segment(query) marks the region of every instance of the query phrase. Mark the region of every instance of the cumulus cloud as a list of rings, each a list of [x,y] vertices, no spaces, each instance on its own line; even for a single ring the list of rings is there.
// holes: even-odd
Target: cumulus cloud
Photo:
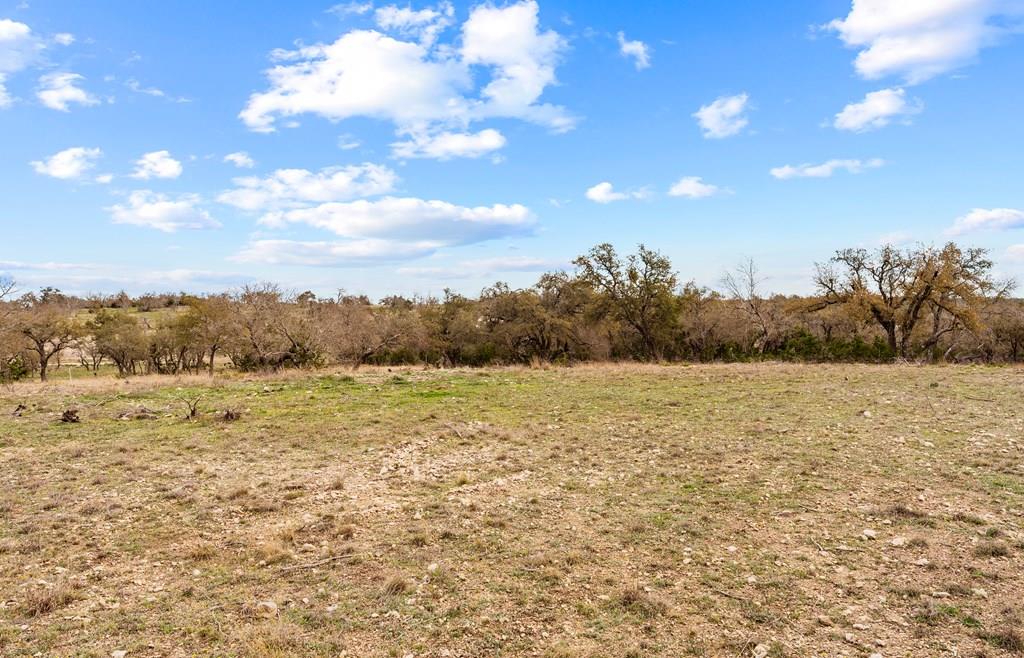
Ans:
[[[77,85],[84,80],[84,76],[70,72],[57,72],[44,75],[39,78],[39,86],[35,95],[43,105],[51,109],[68,113],[70,104],[78,104],[86,106],[93,106],[99,104],[99,99]]]
[[[27,68],[34,63],[45,46],[43,42],[32,31],[28,25],[8,19],[0,19],[0,108],[8,107],[13,101],[5,86],[6,81],[11,74],[17,73]]]
[[[415,38],[428,47],[434,44],[439,34],[453,23],[454,8],[450,2],[442,2],[436,8],[430,7],[419,10],[414,10],[409,7],[399,7],[392,5],[377,8],[374,13],[374,20],[379,27],[386,31],[393,31],[403,36]]]
[[[632,59],[637,70],[642,70],[650,67],[650,47],[642,41],[636,40],[627,40],[623,32],[619,31],[617,37],[621,56]]]
[[[974,60],[981,49],[995,44],[1003,37],[1019,29],[1019,20],[1024,14],[1024,5],[1016,0],[853,0],[851,11],[846,17],[833,20],[826,27],[836,32],[846,45],[860,50],[855,60],[855,67],[859,75],[867,79],[876,79],[889,75],[902,76],[908,84],[916,84],[969,63]]]
[[[868,169],[881,167],[885,164],[884,160],[875,158],[870,160],[848,159],[833,159],[821,164],[813,164],[807,163],[794,166],[787,165],[770,169],[770,174],[777,179],[787,179],[808,177],[813,178],[827,178],[837,171],[842,170],[852,174],[858,174]]]
[[[116,224],[126,224],[151,228],[170,233],[183,229],[205,229],[218,228],[222,225],[210,216],[207,211],[199,207],[202,200],[197,194],[185,194],[174,198],[147,190],[140,190],[130,193],[126,204],[117,204],[107,208]]]
[[[670,187],[669,196],[697,199],[713,196],[724,191],[716,185],[703,182],[702,177],[695,177],[691,176],[682,178]]]
[[[100,148],[73,147],[61,151],[44,160],[30,162],[33,169],[40,174],[60,179],[76,179],[95,166],[95,161],[103,155]]]
[[[73,44],[76,40],[75,36],[70,33],[56,33],[53,38],[55,43],[62,46],[68,46]]]
[[[130,175],[134,178],[146,180],[151,178],[174,179],[180,176],[183,170],[181,163],[172,157],[169,151],[162,150],[144,154],[136,163],[136,170]]]
[[[894,120],[899,120],[909,124],[910,117],[921,112],[924,106],[920,99],[908,103],[905,90],[901,88],[889,88],[868,93],[862,101],[846,105],[835,117],[833,125],[836,129],[857,132],[864,132],[884,127]]]
[[[647,187],[625,192],[616,191],[610,182],[604,181],[593,186],[587,189],[585,193],[586,198],[597,203],[604,204],[630,199],[644,199],[650,197],[651,193]]]
[[[455,132],[443,132],[432,134],[418,134],[405,141],[392,143],[392,155],[397,158],[409,159],[420,158],[429,158],[443,160],[461,157],[476,158],[500,149],[506,144],[506,138],[496,129],[485,129],[475,133]]]
[[[945,231],[946,235],[955,236],[981,230],[1000,230],[1024,228],[1024,211],[1018,209],[1004,208],[985,209],[975,208],[955,220],[953,225]]]
[[[747,109],[749,98],[745,92],[737,95],[720,97],[711,103],[703,106],[693,114],[702,130],[705,138],[712,139],[718,139],[728,137],[739,133],[749,122],[744,113]]]
[[[227,162],[232,164],[239,168],[251,168],[255,167],[255,162],[247,152],[241,151],[228,154],[223,158],[223,162]]]
[[[252,94],[239,116],[252,131],[273,132],[279,119],[311,113],[335,122],[359,116],[391,121],[400,135],[466,134],[469,123],[494,118],[515,118],[537,123],[559,132],[573,128],[575,120],[564,108],[540,102],[544,90],[556,82],[555,69],[567,44],[557,32],[541,30],[538,21],[538,6],[534,0],[525,0],[501,7],[484,4],[474,7],[461,27],[461,41],[441,44],[434,41],[441,27],[452,18],[449,4],[419,12],[387,6],[374,14],[379,27],[390,33],[361,29],[348,32],[333,42],[271,53],[278,64],[266,72],[270,89]],[[479,90],[474,80],[483,78],[488,82]],[[433,27],[439,28],[426,38],[423,31]]]
[[[464,245],[529,233],[534,224],[534,218],[529,209],[520,204],[465,207],[442,201],[413,198],[384,197],[378,200],[360,200],[349,202],[330,202],[310,207],[283,211],[264,217],[261,223],[276,227],[292,224],[302,224],[328,231],[342,237],[357,239],[384,239],[403,243],[427,241],[439,246]]]
[[[220,193],[217,201],[250,211],[267,211],[299,208],[319,203],[348,200],[355,198],[385,194],[393,190],[398,178],[390,168],[370,163],[326,168],[314,173],[304,169],[280,169],[265,177],[252,176],[233,179],[236,188]]]

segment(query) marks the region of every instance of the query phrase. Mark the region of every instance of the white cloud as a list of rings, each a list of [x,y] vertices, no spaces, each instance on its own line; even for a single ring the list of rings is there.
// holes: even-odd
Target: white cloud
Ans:
[[[77,85],[85,78],[81,75],[69,72],[58,72],[44,75],[39,78],[39,87],[36,94],[41,103],[48,108],[64,112],[69,112],[69,104],[75,103],[86,106],[93,106],[99,104],[100,100]]]
[[[642,41],[637,40],[627,41],[624,34],[621,30],[617,35],[617,38],[620,49],[620,54],[625,57],[633,59],[636,70],[642,70],[650,67],[650,47]]]
[[[1013,23],[1024,14],[1024,4],[1016,0],[853,0],[851,11],[845,18],[832,20],[826,27],[837,32],[846,45],[860,49],[855,61],[857,73],[867,79],[875,79],[890,75],[901,75],[909,84],[915,84],[970,63],[982,48],[993,45],[1002,37],[1015,31],[1020,26]]]
[[[400,39],[374,30],[352,30],[329,44],[318,44],[291,51],[278,50],[271,54],[278,64],[266,72],[270,89],[252,94],[239,117],[252,131],[272,132],[278,119],[310,113],[335,121],[361,116],[391,121],[400,135],[465,133],[469,123],[494,118],[518,118],[562,131],[573,128],[575,120],[564,108],[538,102],[545,89],[556,82],[555,68],[567,43],[556,32],[539,30],[536,1],[523,0],[503,7],[482,4],[472,9],[461,30],[461,42],[438,44],[423,35],[422,26],[436,26],[450,19],[450,7],[443,3],[439,8],[417,12],[390,7],[377,11],[378,22],[398,32]],[[419,42],[404,40],[405,36],[418,30]],[[483,78],[488,82],[478,91],[474,80]]]
[[[276,58],[283,62],[266,72],[271,85],[269,91],[252,94],[240,117],[250,129],[260,132],[273,132],[276,118],[311,113],[336,121],[358,116],[366,116],[388,120],[403,126],[444,120],[467,112],[467,103],[460,93],[471,85],[468,70],[454,62],[430,60],[427,49],[420,44],[400,41],[377,32],[357,30],[347,33],[331,44],[308,46],[295,51],[277,53]]]
[[[181,163],[172,157],[168,150],[145,153],[136,163],[136,171],[130,175],[134,178],[146,180],[151,178],[174,179],[180,176],[183,170]]]
[[[144,87],[138,80],[131,78],[125,81],[125,86],[130,90],[137,93],[165,99],[177,103],[188,103],[192,101],[189,98],[183,97],[175,97],[171,96],[161,89],[156,87]]]
[[[183,229],[205,229],[218,228],[222,225],[210,216],[207,211],[199,207],[202,198],[194,194],[187,194],[174,198],[147,190],[141,190],[130,193],[126,204],[117,204],[108,208],[114,223],[134,225],[151,228],[170,233]]]
[[[399,275],[431,278],[458,279],[485,276],[496,273],[515,272],[540,272],[562,268],[568,268],[568,263],[524,256],[514,256],[460,261],[455,266],[441,267],[432,266],[416,267],[403,267],[396,270]]]
[[[821,164],[813,164],[787,165],[770,169],[770,174],[777,179],[787,179],[807,177],[814,178],[824,178],[831,177],[833,173],[839,170],[844,170],[852,174],[859,174],[867,169],[878,168],[885,164],[884,160],[876,158],[864,161],[857,159],[833,159]]]
[[[331,13],[341,17],[351,14],[354,15],[364,15],[373,9],[373,2],[349,2],[334,5],[327,10],[327,13]]]
[[[444,160],[461,157],[476,158],[502,148],[506,143],[506,139],[499,131],[492,129],[485,129],[476,133],[467,133],[445,132],[413,135],[409,140],[392,144],[392,155],[397,158],[429,158]]]
[[[362,145],[360,141],[348,133],[338,136],[338,148],[345,150],[352,150],[358,148]]]
[[[921,112],[924,106],[920,99],[908,104],[904,88],[889,88],[868,93],[861,102],[848,104],[835,117],[833,125],[836,129],[857,132],[864,132],[887,126],[893,119],[902,119],[904,123],[909,123],[910,117]]]
[[[232,260],[240,262],[331,267],[357,266],[373,263],[405,260],[430,255],[443,245],[431,241],[411,242],[399,242],[377,239],[331,241],[256,240],[245,246]]]
[[[703,106],[693,114],[701,128],[705,138],[712,139],[724,138],[739,133],[750,121],[742,114],[746,111],[749,98],[745,92],[737,95],[720,97],[711,103]]]
[[[418,11],[407,7],[401,8],[394,5],[389,5],[376,9],[374,16],[376,24],[385,31],[393,31],[403,36],[415,38],[428,47],[434,44],[439,34],[453,23],[454,9],[450,2],[442,2],[435,8],[426,8]]]
[[[1024,261],[1024,244],[1015,244],[1017,245],[1012,245],[1007,248],[1006,253],[1008,258],[1015,261]]]
[[[0,19],[0,108],[8,107],[13,101],[4,84],[10,75],[21,71],[33,64],[45,46],[32,32],[28,25],[8,19]]]
[[[280,169],[265,177],[242,177],[232,180],[237,188],[223,192],[218,197],[218,201],[249,211],[266,211],[304,207],[311,204],[347,200],[361,197],[385,194],[393,190],[398,178],[390,168],[370,163],[326,168],[314,173],[304,169]]]
[[[587,189],[585,193],[586,198],[597,203],[606,204],[618,201],[630,199],[643,199],[648,198],[652,195],[650,189],[646,187],[626,192],[621,192],[615,191],[613,186],[610,182],[604,181],[593,186]]]
[[[466,207],[442,201],[407,198],[386,197],[375,201],[331,202],[312,207],[295,209],[276,213],[261,220],[264,225],[278,227],[290,224],[303,224],[328,231],[343,237],[355,239],[385,239],[403,243],[428,242],[441,246],[469,244],[529,233],[535,221],[530,210],[521,204]]]
[[[501,8],[484,4],[476,6],[463,26],[461,56],[464,64],[491,66],[491,81],[480,92],[487,101],[474,108],[474,116],[502,116],[520,118],[546,125],[557,131],[570,130],[576,122],[562,107],[536,103],[546,87],[556,82],[555,68],[568,43],[554,31],[540,32],[538,22],[539,8],[535,0],[524,0]]]
[[[241,151],[227,154],[223,159],[224,162],[228,162],[233,164],[239,168],[251,168],[255,167],[255,162],[247,152]]]
[[[70,33],[58,33],[54,35],[54,42],[62,46],[68,46],[74,43],[76,39],[74,35]]]
[[[956,218],[953,225],[945,231],[945,235],[954,236],[979,230],[1000,230],[1024,228],[1024,211],[1018,209],[1004,208],[985,209],[975,208],[966,214]]]
[[[76,179],[95,166],[95,161],[103,155],[100,148],[73,147],[59,152],[42,161],[32,161],[30,164],[37,173],[60,179]]]
[[[25,69],[34,62],[45,45],[32,33],[28,25],[8,19],[0,19],[0,73],[13,73]]]
[[[708,197],[721,193],[724,190],[715,185],[703,182],[701,177],[691,177],[683,177],[672,186],[669,191],[669,196],[697,199]]]
[[[106,173],[108,174],[102,174],[95,177],[95,182],[101,184],[108,184],[112,182],[114,178],[113,174]]]

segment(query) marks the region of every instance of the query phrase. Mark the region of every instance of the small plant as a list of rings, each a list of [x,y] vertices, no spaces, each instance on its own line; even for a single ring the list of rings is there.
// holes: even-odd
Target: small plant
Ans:
[[[49,613],[64,607],[71,603],[78,597],[74,587],[65,581],[60,581],[49,587],[38,587],[27,590],[21,605],[22,610],[30,617],[34,617]]]
[[[60,421],[63,423],[79,423],[80,419],[78,411],[72,408],[70,409],[66,409],[62,414]]]
[[[652,618],[658,616],[667,612],[668,608],[667,604],[646,592],[645,590],[637,586],[627,587],[620,595],[618,601],[621,607],[630,612],[644,618]]]
[[[1009,547],[1005,542],[999,541],[982,541],[974,548],[974,554],[979,557],[1007,557],[1010,553]]]

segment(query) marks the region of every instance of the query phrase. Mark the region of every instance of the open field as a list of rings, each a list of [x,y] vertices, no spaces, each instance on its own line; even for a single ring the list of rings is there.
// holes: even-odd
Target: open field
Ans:
[[[998,656],[1024,652],[1024,371],[1015,368],[788,365],[713,365],[705,366],[599,366],[543,370],[377,370],[250,379],[169,378],[18,385],[0,392],[0,656],[273,656],[424,657],[541,656],[549,658],[679,656]],[[182,399],[202,394],[199,419],[187,422]],[[82,422],[60,423],[61,412],[73,406]],[[226,408],[242,413],[234,422],[222,419]]]

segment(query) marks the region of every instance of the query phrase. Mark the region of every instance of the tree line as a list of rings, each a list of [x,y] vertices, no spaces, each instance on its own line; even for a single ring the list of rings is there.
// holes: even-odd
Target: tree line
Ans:
[[[668,258],[641,244],[635,253],[622,256],[609,244],[599,244],[573,262],[576,270],[544,273],[532,288],[515,289],[498,282],[473,299],[447,290],[441,298],[385,297],[377,302],[340,292],[331,298],[289,293],[272,284],[250,285],[232,293],[213,295],[163,294],[75,297],[50,287],[18,296],[13,280],[0,281],[0,380],[37,376],[44,381],[55,365],[72,363],[94,372],[107,367],[121,375],[213,372],[218,364],[244,371],[318,367],[328,364],[427,364],[443,366],[632,360],[645,361],[729,361],[762,359],[877,362],[896,360],[1014,362],[1024,359],[1024,300],[1012,298],[1013,281],[996,281],[987,251],[950,244],[940,247],[844,249],[814,269],[815,293],[804,297],[765,293],[755,262],[748,261],[724,274],[720,291],[681,281]]]

